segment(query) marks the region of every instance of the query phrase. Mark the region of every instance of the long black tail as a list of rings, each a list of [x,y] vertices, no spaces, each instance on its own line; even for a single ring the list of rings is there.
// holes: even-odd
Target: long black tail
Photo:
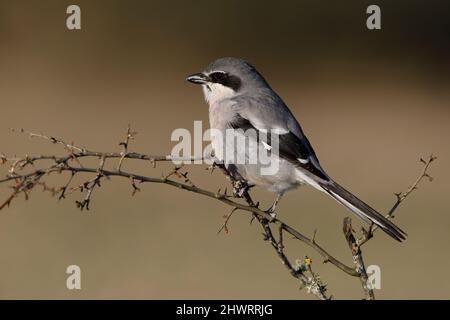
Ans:
[[[364,221],[369,223],[372,222],[380,227],[385,232],[393,238],[400,242],[406,239],[406,233],[382,215],[348,191],[334,181],[331,180],[325,183],[320,183],[320,185],[324,190],[327,193],[337,201],[347,208],[358,217]]]

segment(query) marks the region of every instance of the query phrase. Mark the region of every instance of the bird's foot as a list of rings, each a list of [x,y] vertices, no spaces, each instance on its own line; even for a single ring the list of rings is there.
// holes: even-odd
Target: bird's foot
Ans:
[[[248,191],[250,187],[245,181],[239,180],[237,180],[233,182],[233,196],[237,198],[242,198],[247,191]]]
[[[273,205],[268,209],[264,211],[268,214],[274,219],[277,217],[277,213],[275,212],[276,206]]]

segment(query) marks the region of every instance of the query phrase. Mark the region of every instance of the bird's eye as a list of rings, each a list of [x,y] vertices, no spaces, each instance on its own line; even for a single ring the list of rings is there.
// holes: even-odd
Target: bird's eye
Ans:
[[[210,80],[215,83],[224,83],[226,81],[227,77],[227,73],[221,72],[214,72],[209,75]]]

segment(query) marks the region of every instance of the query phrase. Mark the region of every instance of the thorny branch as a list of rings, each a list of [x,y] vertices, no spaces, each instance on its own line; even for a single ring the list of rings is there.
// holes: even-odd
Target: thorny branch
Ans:
[[[343,224],[343,228],[344,234],[352,254],[354,264],[357,271],[358,272],[365,295],[365,299],[370,300],[374,300],[375,298],[374,292],[369,279],[363,259],[361,247],[371,239],[378,227],[372,223],[368,230],[362,229],[363,236],[358,239],[354,235],[355,233],[352,226],[350,217],[345,217]],[[424,178],[428,178],[431,183],[432,178],[428,173],[428,171],[430,164],[438,158],[432,155],[425,161],[422,157],[419,161],[423,164],[423,168],[416,180],[413,183],[405,192],[399,193],[395,193],[396,201],[385,217],[388,219],[392,219],[395,217],[395,213],[401,203],[415,190],[417,190],[419,184]]]
[[[369,279],[364,262],[362,252],[360,247],[357,243],[352,226],[350,217],[346,217],[343,221],[343,231],[351,252],[355,266],[356,270],[359,274],[359,277],[367,300],[374,300],[375,298],[374,292],[371,286],[370,287]]]
[[[392,219],[395,217],[395,213],[400,204],[414,191],[417,190],[418,186],[423,179],[427,177],[430,182],[434,179],[428,174],[428,170],[432,162],[436,160],[437,156],[431,155],[426,161],[421,157],[420,161],[423,165],[422,170],[417,178],[405,192],[397,193],[393,193],[396,197],[396,201],[389,211],[385,217],[388,219]],[[366,230],[363,231],[364,235],[357,242],[359,247],[365,243],[371,238],[372,238],[374,233],[379,227],[373,224],[372,224],[367,232]]]
[[[304,261],[298,260],[293,264],[286,255],[284,251],[283,232],[287,232],[296,238],[302,241],[306,240],[309,245],[315,245],[314,241],[308,239],[293,229],[289,231],[289,227],[281,221],[269,215],[270,219],[263,217],[256,210],[252,212],[254,218],[256,218],[263,228],[264,232],[264,240],[269,242],[277,254],[282,263],[288,270],[293,277],[300,280],[301,288],[306,288],[308,292],[323,300],[329,299],[326,293],[326,285],[321,281],[319,276],[313,272],[311,268],[312,260],[306,256]],[[223,172],[233,184],[233,193],[245,199],[249,207],[257,209],[258,205],[254,203],[249,193],[249,188],[245,182],[236,180],[228,173],[224,166],[220,166]],[[235,207],[227,217],[222,228],[227,232],[227,223],[231,216],[238,208]],[[342,269],[347,267],[324,251],[322,251],[332,259],[336,265]],[[278,228],[278,240],[274,237],[270,224],[275,224]]]
[[[374,293],[369,283],[367,274],[362,255],[361,246],[373,238],[377,226],[371,225],[368,230],[362,229],[362,236],[358,238],[352,227],[350,218],[344,218],[343,231],[353,257],[354,267],[349,266],[337,259],[316,242],[316,231],[311,239],[277,218],[260,209],[259,204],[254,202],[249,193],[249,186],[243,181],[234,180],[223,165],[213,164],[212,171],[218,166],[230,181],[233,187],[233,194],[229,196],[226,192],[214,192],[197,187],[187,176],[188,171],[182,171],[182,167],[178,165],[168,174],[160,178],[141,175],[123,171],[122,166],[125,159],[132,159],[146,161],[154,168],[157,162],[180,161],[191,163],[198,159],[194,157],[184,158],[178,158],[171,156],[151,155],[133,152],[129,152],[129,144],[136,134],[128,125],[124,141],[118,144],[123,148],[121,152],[102,152],[90,150],[51,136],[29,132],[22,129],[19,132],[27,134],[32,138],[40,138],[62,146],[66,152],[64,156],[48,155],[40,155],[20,157],[8,157],[0,153],[0,164],[10,164],[7,176],[0,180],[0,184],[4,183],[13,182],[11,195],[0,205],[0,210],[9,206],[16,197],[23,194],[27,200],[29,194],[37,185],[41,185],[44,191],[49,191],[54,195],[58,194],[58,199],[65,199],[68,195],[78,191],[84,193],[82,200],[76,202],[78,208],[89,210],[94,189],[101,187],[101,180],[113,177],[123,177],[129,180],[133,189],[133,195],[141,189],[135,183],[160,183],[196,193],[219,201],[232,207],[232,211],[224,217],[225,221],[219,230],[228,232],[228,223],[233,214],[238,210],[249,214],[260,223],[263,229],[264,240],[268,242],[274,250],[291,275],[300,281],[301,286],[320,299],[330,299],[326,292],[327,288],[318,274],[312,272],[312,258],[306,257],[302,260],[291,261],[285,253],[284,238],[285,233],[309,246],[322,256],[324,263],[330,263],[349,275],[360,279],[365,295],[365,299],[375,299]],[[433,179],[427,174],[431,163],[437,158],[432,155],[428,160],[420,159],[424,166],[419,176],[405,192],[395,194],[397,198],[395,203],[386,216],[389,220],[393,218],[399,206],[417,187],[424,178]],[[61,187],[48,187],[44,179],[51,174],[69,172],[70,176],[67,182]],[[73,178],[84,173],[93,175],[92,178],[77,186],[72,186]],[[96,158],[100,161],[97,167],[84,167],[81,160]],[[116,169],[112,170],[105,169],[105,163],[111,159],[118,159]],[[50,164],[43,165],[36,170],[35,165],[50,161]],[[33,167],[32,171],[26,172],[27,167]],[[241,203],[238,198],[244,198],[245,204]],[[277,230],[277,238],[274,234],[273,229]]]

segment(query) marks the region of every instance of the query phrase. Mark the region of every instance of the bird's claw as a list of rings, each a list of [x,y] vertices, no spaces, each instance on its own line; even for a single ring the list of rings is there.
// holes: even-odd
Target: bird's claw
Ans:
[[[233,196],[237,198],[242,198],[249,188],[247,183],[244,181],[238,180],[233,183]]]
[[[275,219],[277,217],[277,213],[275,212],[275,208],[272,206],[267,210],[265,212],[270,215],[272,219]]]

